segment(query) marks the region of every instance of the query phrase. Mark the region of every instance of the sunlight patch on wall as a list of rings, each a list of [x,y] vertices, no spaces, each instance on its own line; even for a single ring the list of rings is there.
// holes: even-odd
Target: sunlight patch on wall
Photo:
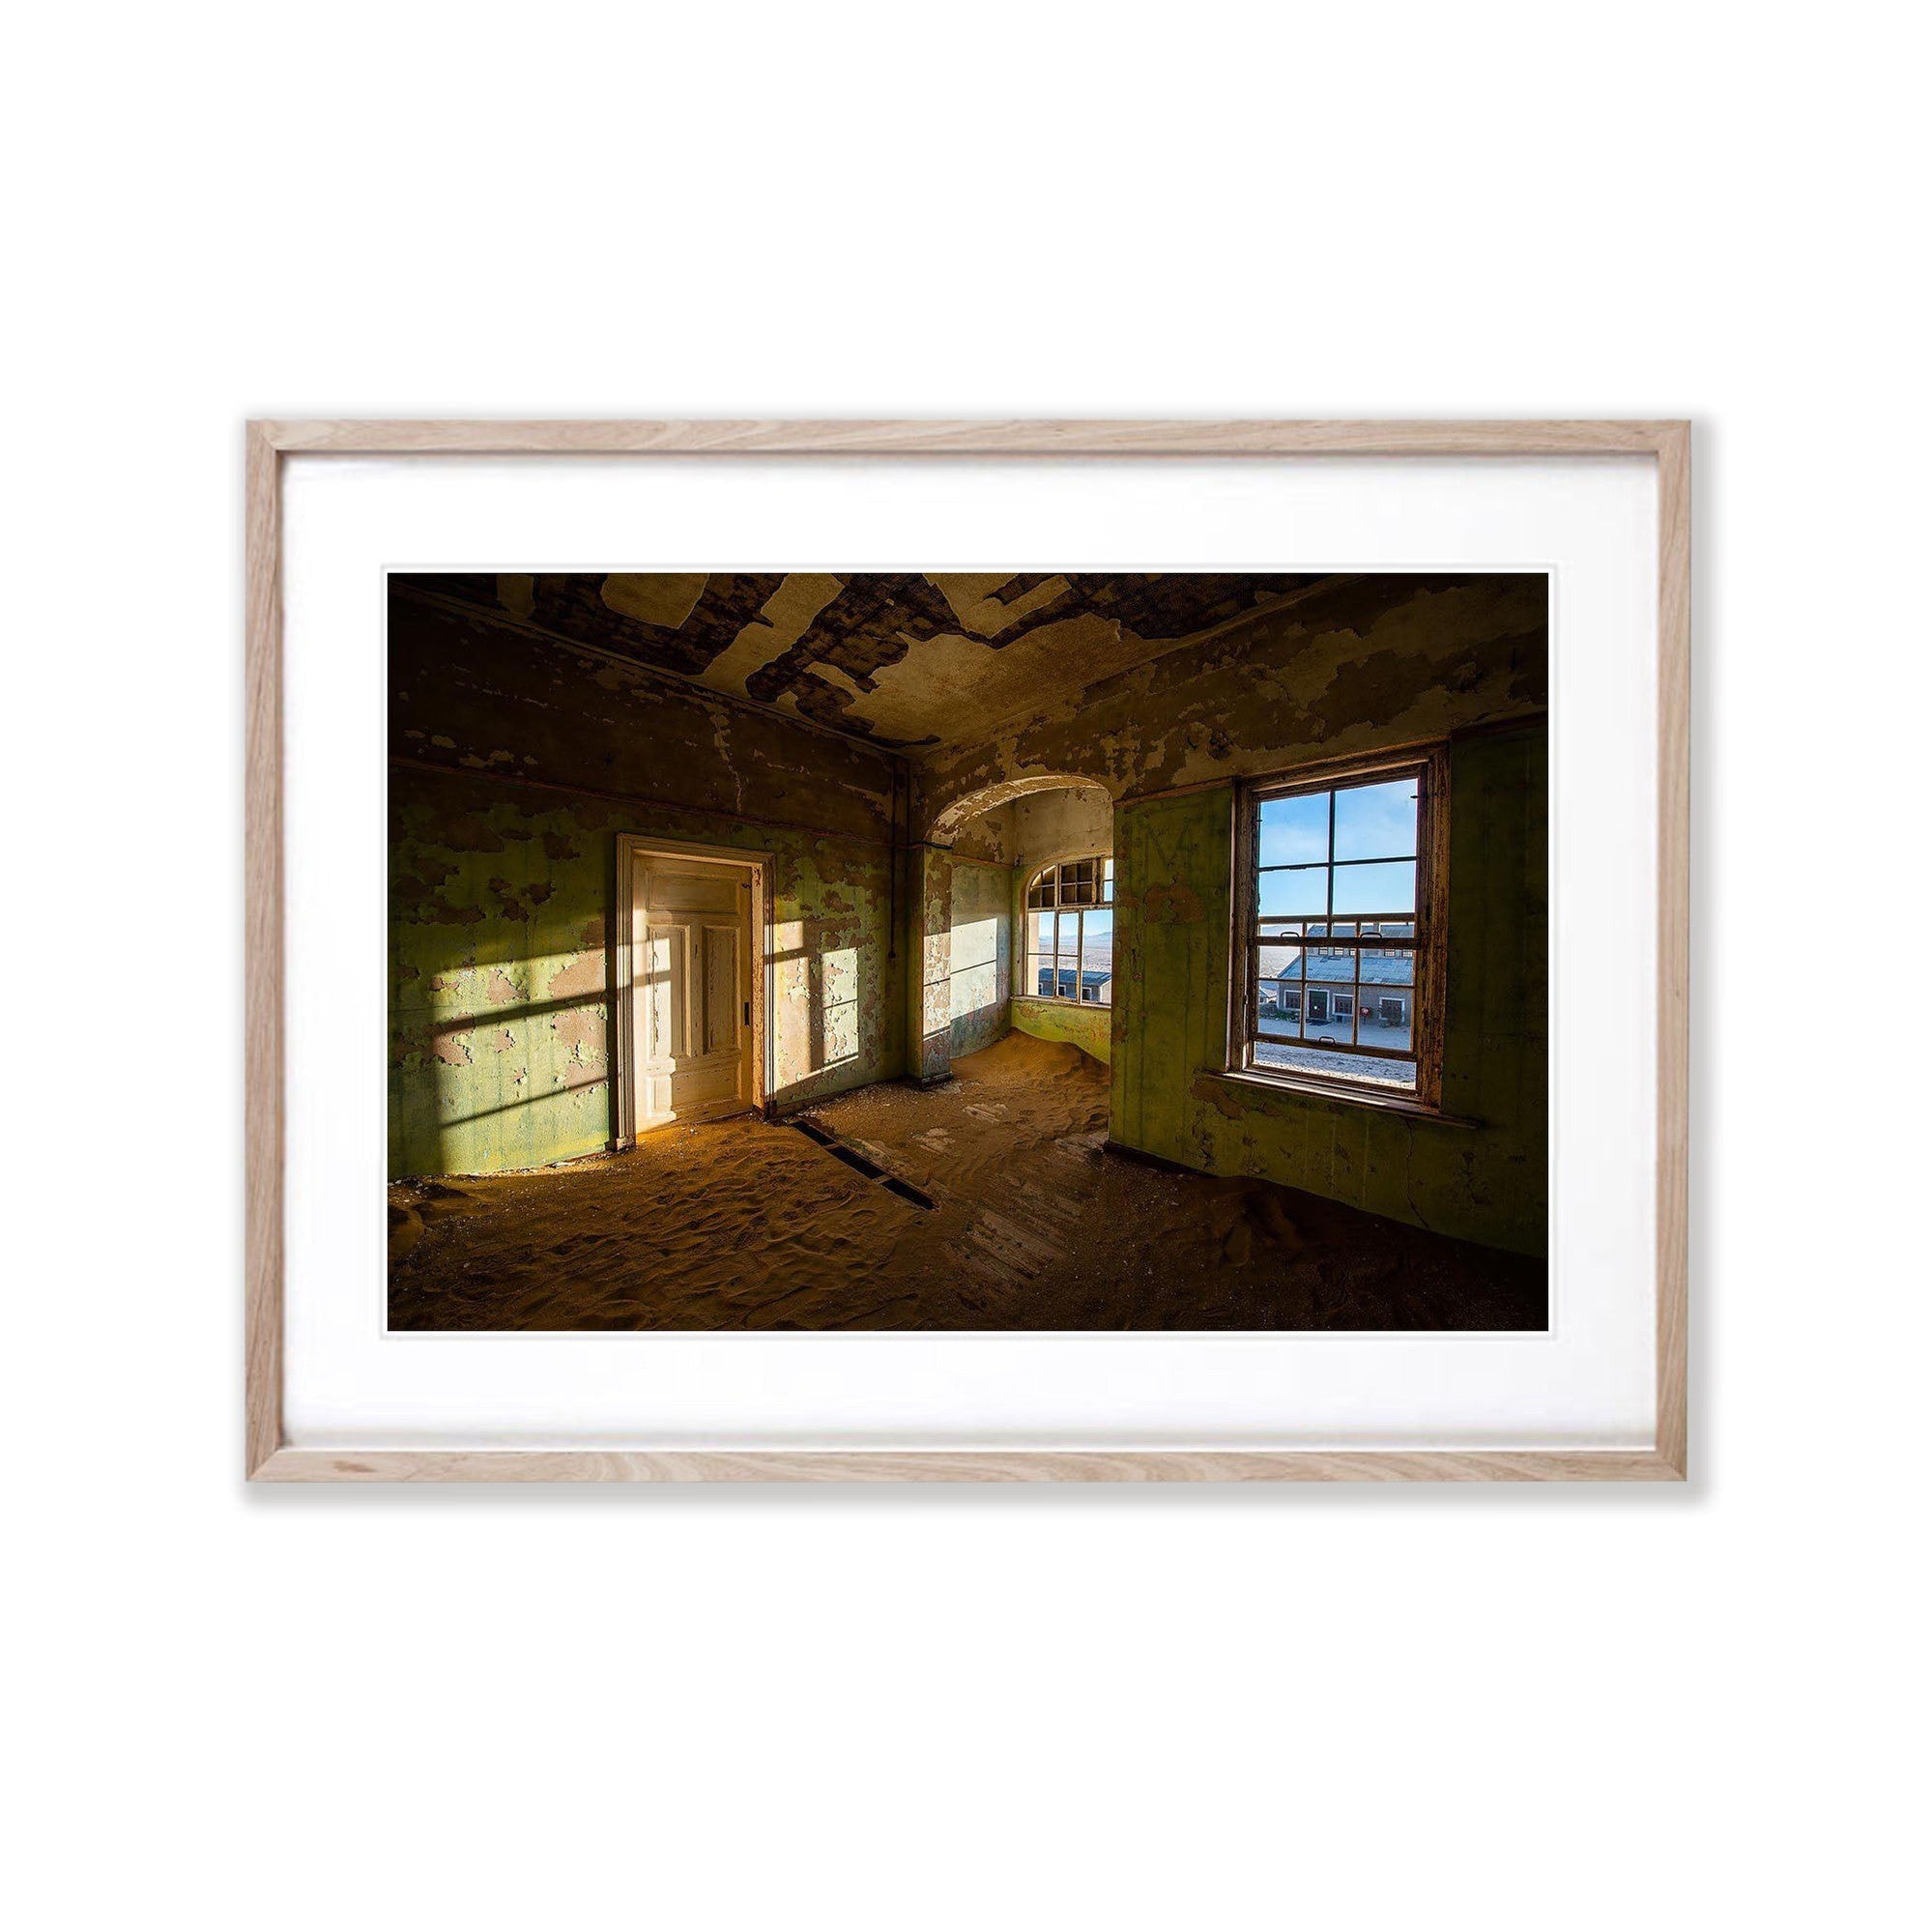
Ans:
[[[951,1016],[970,1015],[998,1004],[998,920],[988,917],[951,928]]]
[[[834,1067],[856,1059],[859,1050],[858,1001],[859,980],[856,948],[849,947],[827,951],[822,957],[821,997],[822,1066]]]

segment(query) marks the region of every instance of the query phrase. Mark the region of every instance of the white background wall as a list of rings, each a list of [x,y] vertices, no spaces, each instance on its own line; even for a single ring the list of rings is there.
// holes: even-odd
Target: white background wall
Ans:
[[[1871,1926],[1904,1921],[1923,1820],[1922,1385],[1927,1358],[1922,1054],[1870,1051],[1857,1012],[1797,1038],[1773,916],[1800,902],[1884,908],[1907,983],[1922,987],[1926,677],[1923,123],[1902,10],[1854,3],[1815,15],[1688,5],[1301,8],[645,9],[366,6],[40,10],[13,41],[9,584],[13,1105],[6,1400],[16,1846],[7,1876],[28,1926],[578,1927]],[[245,1493],[239,1481],[239,421],[247,414],[1691,414],[1699,419],[1695,1484],[1680,1491]]]

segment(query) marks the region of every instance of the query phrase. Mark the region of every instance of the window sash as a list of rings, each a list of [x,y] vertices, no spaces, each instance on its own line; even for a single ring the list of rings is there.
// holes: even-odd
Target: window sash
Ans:
[[[1437,1106],[1440,1081],[1440,1021],[1444,977],[1442,899],[1446,889],[1447,752],[1439,748],[1420,757],[1335,765],[1295,780],[1254,785],[1242,789],[1240,833],[1245,878],[1237,878],[1237,949],[1246,953],[1245,970],[1236,977],[1238,1007],[1229,1063],[1273,1079],[1386,1093],[1387,1083],[1351,1078],[1346,1068],[1286,1071],[1256,1062],[1255,1049],[1264,1043],[1288,1044],[1414,1066],[1413,1099]],[[1416,828],[1409,850],[1370,857],[1334,858],[1338,793],[1403,778],[1417,781]],[[1328,793],[1327,854],[1321,859],[1260,864],[1262,806],[1274,799]],[[1362,865],[1414,863],[1414,906],[1399,911],[1335,912],[1335,878]],[[1298,871],[1327,874],[1323,911],[1261,916],[1258,909],[1266,876]],[[1267,1016],[1278,1029],[1262,1030],[1262,947],[1288,947],[1299,954],[1286,980],[1268,975],[1274,997]],[[1408,983],[1361,978],[1363,958],[1405,954],[1410,962]],[[1311,1018],[1309,993],[1317,990],[1345,995],[1352,1011],[1339,1016],[1330,997],[1326,1021]],[[1388,1023],[1408,1027],[1408,1045],[1397,1049],[1363,1037]],[[1400,1020],[1384,1021],[1383,998],[1401,1001]],[[1291,989],[1299,995],[1291,1008],[1283,995]],[[1362,931],[1405,926],[1407,932]]]
[[[1046,866],[1030,879],[1025,894],[1026,996],[1062,1000],[1069,1003],[1111,1005],[1111,979],[1089,992],[1083,985],[1085,914],[1092,912],[1113,913],[1110,854],[1095,854]],[[1047,944],[1036,946],[1034,917],[1040,916]],[[1039,990],[1042,970],[1049,977],[1046,991]],[[1110,961],[1113,936],[1110,927],[1109,951]]]
[[[1042,869],[1028,883],[1025,896],[1026,910],[1107,909],[1112,907],[1112,857],[1102,854],[1081,859],[1063,861]]]

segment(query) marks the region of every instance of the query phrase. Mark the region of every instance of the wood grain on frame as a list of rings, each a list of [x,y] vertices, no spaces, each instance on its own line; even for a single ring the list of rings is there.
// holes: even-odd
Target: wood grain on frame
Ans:
[[[793,420],[717,419],[674,421],[504,420],[291,420],[261,421],[250,426],[283,453],[396,454],[704,454],[1042,457],[1373,455],[1417,456],[1661,454],[1685,423],[1642,420],[1429,421],[949,420]]]
[[[267,1482],[1299,1482],[1678,1481],[1686,1475],[1688,1236],[1689,424],[1681,420],[1435,421],[529,421],[275,420],[248,424],[245,477],[246,908],[245,1474]],[[284,1091],[283,1063],[281,454],[574,454],[1053,457],[1489,456],[1651,455],[1658,462],[1658,877],[1656,1447],[1647,1451],[952,1450],[612,1451],[296,1449],[282,1443]]]
[[[280,1447],[282,1419],[284,1106],[283,1006],[282,632],[279,457],[263,424],[250,424],[245,448],[245,1287],[246,1459],[249,1472],[257,1471]]]

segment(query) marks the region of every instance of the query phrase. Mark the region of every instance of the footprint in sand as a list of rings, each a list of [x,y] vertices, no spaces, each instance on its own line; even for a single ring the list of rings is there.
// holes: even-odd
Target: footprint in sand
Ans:
[[[936,1154],[945,1154],[951,1151],[950,1136],[946,1129],[936,1127],[923,1134],[913,1137],[915,1143]]]

